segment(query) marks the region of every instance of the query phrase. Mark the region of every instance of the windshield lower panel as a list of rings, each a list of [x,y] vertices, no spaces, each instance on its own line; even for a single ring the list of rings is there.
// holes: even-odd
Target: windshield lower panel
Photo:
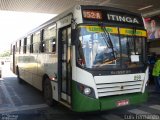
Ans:
[[[77,45],[77,62],[81,67],[93,69],[103,68],[108,69],[112,68],[116,69],[125,68],[133,68],[142,67],[144,64],[144,56],[145,48],[144,43],[146,38],[142,35],[145,32],[141,30],[141,36],[139,35],[135,35],[138,33],[136,30],[135,34],[127,33],[124,32],[125,29],[123,28],[123,33],[121,33],[121,28],[116,27],[112,27],[90,26],[79,26],[78,30],[79,32],[78,40]],[[130,32],[134,31],[131,29],[126,29],[127,31],[130,30]]]

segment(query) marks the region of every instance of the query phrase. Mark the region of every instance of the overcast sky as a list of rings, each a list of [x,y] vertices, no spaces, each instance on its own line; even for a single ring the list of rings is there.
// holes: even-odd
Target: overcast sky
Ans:
[[[49,14],[33,13],[14,12],[7,11],[0,11],[0,44],[0,52],[3,52],[5,50],[9,50],[10,48],[10,44],[14,41],[23,36],[23,35],[31,30],[36,27],[48,20],[54,17],[56,15],[52,14]]]

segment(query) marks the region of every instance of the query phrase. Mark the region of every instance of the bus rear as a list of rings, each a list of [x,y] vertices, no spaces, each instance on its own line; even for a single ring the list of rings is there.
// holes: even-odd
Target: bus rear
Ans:
[[[76,24],[74,38],[73,42],[72,75],[72,98],[71,96],[72,109],[75,111],[82,112],[89,111],[106,110],[127,105],[139,104],[145,102],[147,99],[147,93],[145,89],[147,84],[148,76],[148,68],[146,62],[146,31],[144,28],[143,20],[141,16],[127,11],[112,8],[96,6],[78,6],[75,11],[74,16]]]

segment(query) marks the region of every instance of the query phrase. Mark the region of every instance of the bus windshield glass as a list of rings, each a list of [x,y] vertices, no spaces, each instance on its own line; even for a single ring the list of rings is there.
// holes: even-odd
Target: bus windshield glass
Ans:
[[[97,26],[93,26],[89,25],[91,26],[79,26],[78,28],[79,34],[78,32],[77,52],[77,61],[80,66],[87,68],[116,68],[114,69],[121,68],[129,68],[142,67],[144,64],[144,56],[145,48],[144,44],[146,37],[146,31],[144,30],[138,30],[131,28],[126,28],[110,27],[104,26],[106,27]]]

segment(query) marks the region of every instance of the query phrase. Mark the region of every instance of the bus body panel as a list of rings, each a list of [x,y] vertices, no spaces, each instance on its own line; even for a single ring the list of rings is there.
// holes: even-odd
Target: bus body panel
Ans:
[[[41,91],[42,91],[42,83],[43,77],[45,74],[48,75],[49,79],[50,78],[56,77],[53,75],[57,74],[57,55],[50,54],[46,54],[40,53],[42,54],[36,53],[38,54],[26,54],[25,56],[19,55],[16,56],[17,60],[17,65],[19,69],[20,78],[21,78],[25,81],[32,85]]]
[[[76,81],[72,80],[72,95],[71,99],[72,103],[71,102],[72,109],[73,111],[82,112],[92,111],[96,111],[100,110],[100,104],[98,99],[88,97],[84,95],[78,90],[77,83]]]
[[[83,20],[81,14],[82,14],[81,7],[82,6],[78,5],[74,8],[73,15],[73,19],[74,17],[75,22],[79,24],[83,22]]]
[[[148,86],[149,74],[149,68],[148,66],[145,72],[145,76],[144,83],[142,90],[142,93],[144,93],[146,89],[147,84]]]
[[[73,15],[69,15],[61,19],[57,22],[57,28],[62,28],[71,24],[72,16]]]
[[[53,90],[52,95],[53,99],[57,101],[59,100],[58,97],[58,85],[57,81],[53,81],[51,82],[52,88],[52,92]]]
[[[71,57],[72,61],[71,59],[72,65],[72,80],[76,80],[77,78],[77,72],[76,68],[77,70],[76,63],[76,50],[75,46],[72,46],[72,59]]]
[[[28,54],[24,55],[21,55],[17,54],[16,57],[17,61],[16,62],[17,64],[16,65],[18,68],[20,78],[24,80],[30,84],[32,85],[33,84],[33,80],[34,76],[36,80],[37,78],[37,77],[33,75],[36,75],[37,73],[37,61],[36,63],[37,56],[36,54],[32,55]],[[32,74],[33,73],[35,74]]]
[[[42,77],[44,74],[48,75],[49,78],[51,78],[55,77],[54,74],[57,74],[57,70],[58,64],[57,65],[58,59],[57,55],[49,53],[47,54],[45,54],[42,53],[38,55],[37,60],[38,60],[37,63],[38,63],[37,68],[38,71],[37,74]]]
[[[95,95],[97,99],[98,97],[97,91],[94,79],[92,74],[84,70],[77,67],[76,71],[77,69],[77,77],[76,81],[79,83],[81,83],[90,87],[95,91]]]

